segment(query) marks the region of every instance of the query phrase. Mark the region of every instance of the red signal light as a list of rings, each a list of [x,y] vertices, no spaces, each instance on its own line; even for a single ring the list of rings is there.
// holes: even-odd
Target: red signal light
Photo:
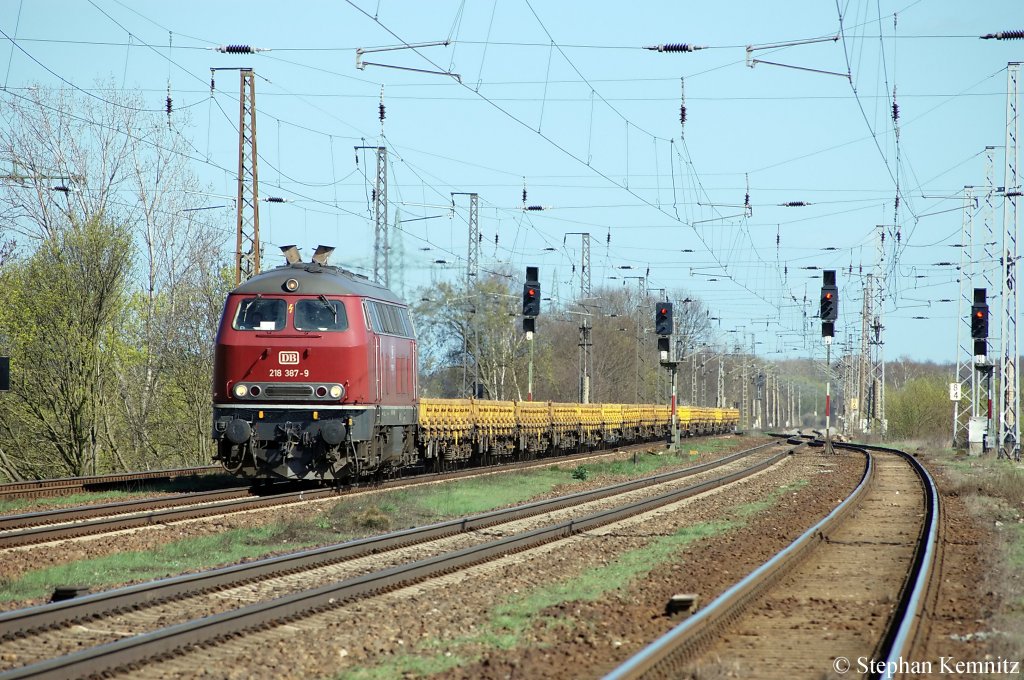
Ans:
[[[535,296],[536,292],[535,289],[531,288],[529,289],[528,290],[528,295],[531,297]]]
[[[827,292],[825,295],[825,299],[827,300],[831,300],[833,296],[831,292]]]
[[[975,316],[980,319],[984,317],[984,313],[980,310],[975,312]]]

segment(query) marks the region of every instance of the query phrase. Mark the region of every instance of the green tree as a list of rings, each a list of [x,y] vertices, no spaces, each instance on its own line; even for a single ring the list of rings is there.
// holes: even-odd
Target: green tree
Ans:
[[[96,219],[80,224],[74,221],[66,230],[53,232],[27,260],[9,265],[0,277],[7,298],[0,312],[14,366],[11,392],[0,404],[0,426],[7,442],[17,442],[18,449],[0,451],[0,469],[12,479],[42,476],[79,475],[96,468],[105,450],[103,431],[108,410],[107,398],[115,398],[113,366],[119,341],[117,334],[126,302],[126,288],[132,260],[131,240],[125,228]]]

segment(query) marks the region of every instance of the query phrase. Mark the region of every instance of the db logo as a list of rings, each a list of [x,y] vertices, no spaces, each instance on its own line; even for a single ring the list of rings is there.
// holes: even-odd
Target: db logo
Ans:
[[[279,363],[282,365],[294,365],[299,364],[300,358],[299,352],[295,351],[281,351],[279,354]]]

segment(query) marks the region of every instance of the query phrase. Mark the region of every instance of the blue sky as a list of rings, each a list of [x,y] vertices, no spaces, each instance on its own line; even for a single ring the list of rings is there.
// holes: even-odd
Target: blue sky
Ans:
[[[579,232],[591,233],[592,285],[636,286],[642,274],[648,287],[701,297],[708,305],[724,344],[753,331],[767,357],[822,355],[816,312],[821,269],[838,269],[841,298],[838,337],[859,336],[862,285],[876,262],[878,225],[887,225],[886,355],[953,361],[957,313],[958,288],[958,262],[964,185],[973,185],[981,199],[973,215],[978,243],[984,231],[985,146],[992,146],[996,186],[1003,186],[1007,62],[1024,58],[1024,41],[979,40],[983,34],[1020,28],[1019,1],[966,3],[949,0],[632,3],[495,0],[425,2],[370,0],[304,3],[237,3],[8,0],[0,5],[0,26],[9,38],[0,48],[3,88],[13,93],[31,85],[93,89],[101,81],[144,92],[147,103],[162,110],[169,84],[175,109],[172,120],[205,158],[194,169],[211,186],[211,206],[236,193],[238,75],[220,70],[211,96],[210,67],[252,66],[256,73],[260,195],[286,197],[287,204],[261,204],[261,226],[271,265],[281,261],[275,245],[297,242],[308,256],[319,242],[338,246],[335,260],[364,273],[371,267],[373,231],[369,197],[375,158],[353,148],[381,142],[377,106],[384,86],[391,212],[404,220],[391,237],[406,288],[463,277],[467,245],[466,197],[450,212],[451,192],[479,192],[482,269],[540,267],[545,293],[568,303],[579,291]],[[377,66],[356,69],[356,49],[444,41],[450,45],[367,53],[365,61],[453,74],[431,74]],[[226,55],[209,48],[241,43],[270,50],[252,55]],[[667,42],[706,47],[692,53],[663,53],[641,48]],[[985,261],[979,245],[975,265],[998,283],[998,263]],[[990,225],[1001,241],[1003,201],[996,196]],[[899,109],[899,148],[891,118],[893,89]],[[998,327],[998,291],[992,290],[993,330]],[[234,215],[224,208],[225,234],[233,233]],[[524,179],[529,203],[546,210],[522,211]],[[687,114],[685,127],[678,122],[683,90]],[[765,47],[838,36],[838,40]],[[894,213],[897,179],[902,200]]]

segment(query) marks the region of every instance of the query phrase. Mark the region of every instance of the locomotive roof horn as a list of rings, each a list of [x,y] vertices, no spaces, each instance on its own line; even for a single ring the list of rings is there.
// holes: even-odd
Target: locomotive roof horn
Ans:
[[[281,246],[281,250],[285,257],[288,265],[292,265],[301,262],[301,257],[298,248],[294,245]]]
[[[312,257],[313,262],[322,266],[327,266],[329,256],[335,249],[334,247],[322,245],[319,245]]]

